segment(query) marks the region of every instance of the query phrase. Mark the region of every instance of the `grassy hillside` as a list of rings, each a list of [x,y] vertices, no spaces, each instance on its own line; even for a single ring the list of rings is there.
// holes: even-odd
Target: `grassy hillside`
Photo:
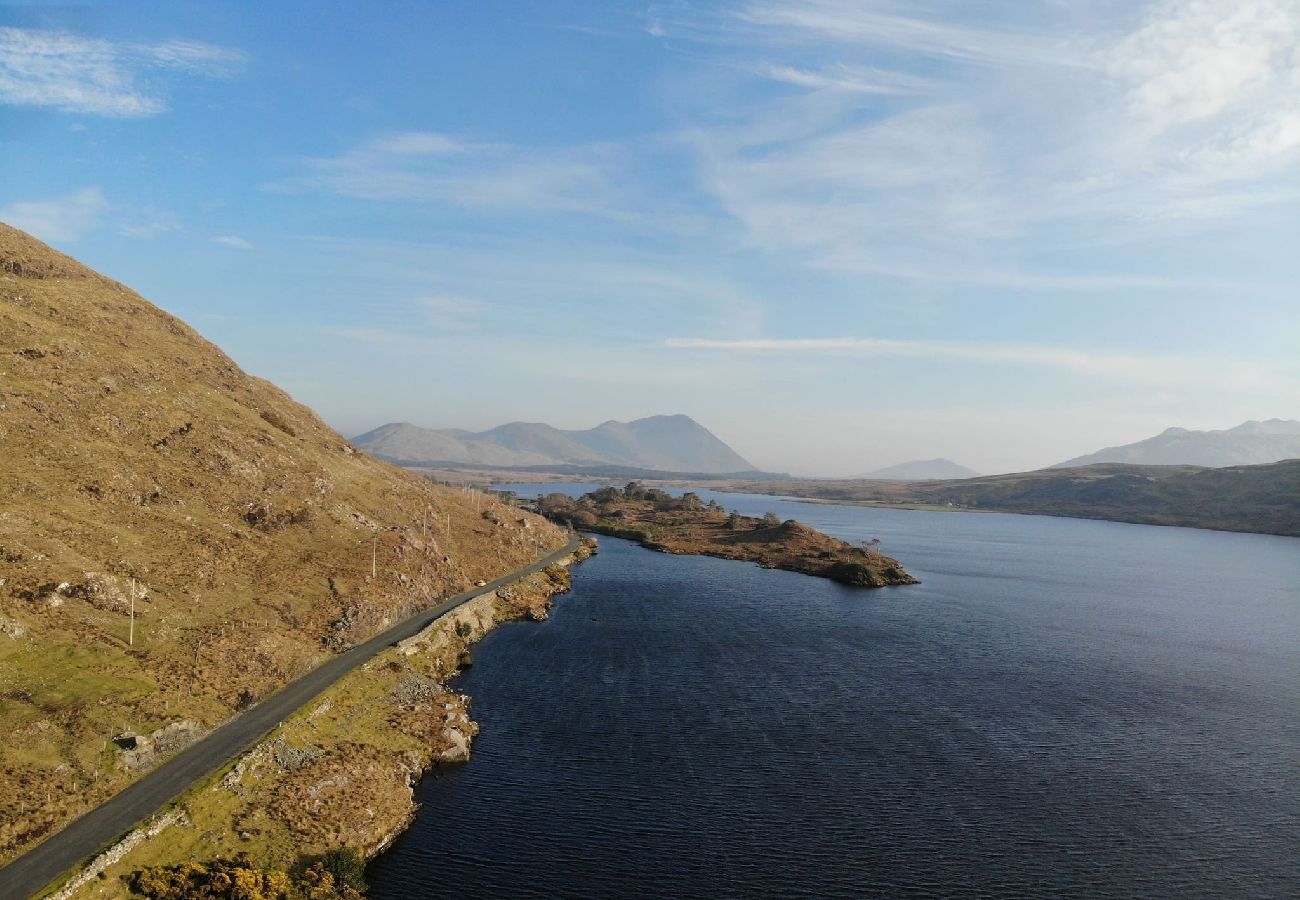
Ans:
[[[9,227],[0,225],[0,727],[7,737],[0,752],[0,861],[116,790],[171,750],[343,648],[439,597],[522,566],[565,541],[560,529],[483,497],[446,489],[357,451],[306,408],[272,385],[248,375],[192,329],[127,289]],[[154,736],[153,747],[129,753],[110,740],[124,730]],[[134,645],[128,645],[130,579],[139,584]]]
[[[813,481],[733,482],[728,489],[832,500],[878,503],[886,505],[911,504],[1101,519],[1118,521],[1300,536],[1300,459],[1271,464],[1222,468],[1109,464],[937,482]]]

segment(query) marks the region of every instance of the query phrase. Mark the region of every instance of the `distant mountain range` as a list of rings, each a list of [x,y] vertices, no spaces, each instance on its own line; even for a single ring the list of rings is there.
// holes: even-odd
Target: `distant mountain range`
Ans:
[[[1197,431],[1173,427],[1154,437],[1131,444],[1108,448],[1060,463],[1050,468],[1071,468],[1102,463],[1126,463],[1148,465],[1193,465],[1211,467],[1264,464],[1300,457],[1300,421],[1276,419],[1264,421],[1248,421],[1231,429],[1212,431]]]
[[[545,424],[516,422],[478,433],[455,429],[427,429],[407,423],[389,423],[353,439],[357,446],[376,457],[407,465],[451,464],[501,468],[572,467],[622,467],[663,471],[716,474],[753,472],[755,467],[688,415],[659,415],[627,422],[609,421],[588,430],[561,430]]]
[[[866,473],[861,478],[872,480],[889,480],[910,481],[956,479],[974,477],[980,473],[945,458],[937,458],[929,460],[905,462]]]

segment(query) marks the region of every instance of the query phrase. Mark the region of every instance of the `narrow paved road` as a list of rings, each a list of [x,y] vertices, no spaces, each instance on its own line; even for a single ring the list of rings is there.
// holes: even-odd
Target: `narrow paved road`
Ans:
[[[430,609],[393,626],[368,641],[334,657],[249,710],[237,716],[85,815],[0,869],[0,899],[31,897],[74,866],[90,861],[92,857],[206,777],[248,749],[273,728],[342,677],[390,645],[418,633],[441,616],[472,599],[538,571],[575,551],[579,543],[576,534],[566,546],[525,568],[455,596]]]

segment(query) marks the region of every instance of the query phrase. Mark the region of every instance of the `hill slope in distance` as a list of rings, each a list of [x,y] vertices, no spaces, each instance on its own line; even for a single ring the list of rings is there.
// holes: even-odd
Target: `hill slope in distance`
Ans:
[[[1300,458],[1266,465],[1221,467],[1103,464],[1067,469],[1052,468],[1028,472],[957,480],[896,482],[856,480],[731,481],[726,489],[833,501],[898,506],[922,506],[1101,519],[1114,521],[1300,536],[1300,463]]]

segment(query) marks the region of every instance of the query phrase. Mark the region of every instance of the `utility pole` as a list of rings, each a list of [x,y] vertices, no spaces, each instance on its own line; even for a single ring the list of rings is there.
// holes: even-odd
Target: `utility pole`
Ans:
[[[377,533],[372,539],[372,581],[377,577]]]
[[[130,612],[129,637],[128,642],[129,646],[133,647],[134,639],[134,610],[136,591],[135,580],[132,576],[130,580]]]

